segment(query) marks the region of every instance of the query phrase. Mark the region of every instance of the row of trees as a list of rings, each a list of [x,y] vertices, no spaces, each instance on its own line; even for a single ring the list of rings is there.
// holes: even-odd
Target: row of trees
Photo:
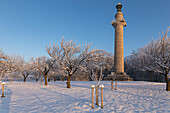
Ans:
[[[29,75],[34,75],[37,79],[37,81],[39,77],[43,76],[45,81],[46,86],[49,78],[49,81],[51,77],[59,75],[67,78],[67,88],[70,88],[70,81],[72,76],[75,75],[79,75],[75,77],[84,75],[88,75],[90,74],[92,70],[98,71],[101,66],[103,70],[107,68],[107,70],[111,70],[113,65],[113,55],[103,50],[94,49],[90,50],[90,48],[91,44],[79,45],[78,46],[76,42],[70,41],[65,41],[63,37],[59,44],[54,44],[46,47],[48,53],[50,57],[43,56],[41,57],[36,58],[32,58],[27,62],[26,63],[22,57],[13,55],[13,56],[4,55],[3,51],[1,50],[0,56],[1,74],[1,78],[6,73],[10,74],[8,73],[18,72],[23,75],[24,81],[23,79],[24,83]]]
[[[72,41],[66,42],[63,38],[60,43],[60,45],[57,44],[51,45],[48,47],[46,47],[48,53],[55,62],[62,68],[64,72],[67,76],[67,88],[70,88],[70,83],[71,77],[78,71],[76,70],[81,70],[85,72],[91,72],[91,71],[94,67],[97,71],[100,67],[103,67],[103,69],[107,68],[111,69],[113,58],[113,55],[110,54],[105,51],[101,50],[93,50],[95,49],[89,50],[91,45],[92,44],[79,45],[75,44],[77,43]]]
[[[165,33],[156,40],[151,40],[146,46],[141,48],[136,51],[135,52],[134,50],[130,56],[126,57],[125,61],[127,66],[127,71],[130,70],[135,70],[139,72],[139,71],[148,72],[152,72],[157,73],[164,76],[165,77],[166,85],[166,90],[170,89],[170,87],[168,88],[170,85],[169,79],[170,69],[170,37],[167,36],[170,26]]]

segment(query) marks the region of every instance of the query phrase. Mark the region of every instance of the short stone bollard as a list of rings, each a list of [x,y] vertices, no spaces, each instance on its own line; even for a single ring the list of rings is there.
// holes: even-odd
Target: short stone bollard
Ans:
[[[115,90],[114,89],[113,85],[114,87],[113,83],[113,80],[111,80],[111,90]]]
[[[1,83],[2,85],[2,93],[1,97],[5,97],[4,92],[4,85],[7,83],[3,82]]]
[[[104,85],[100,85],[99,87],[101,88],[101,108],[103,108],[103,91]]]
[[[95,86],[93,85],[91,86],[92,92],[92,109],[94,109],[94,90]]]
[[[115,80],[115,90],[117,90],[117,80]]]

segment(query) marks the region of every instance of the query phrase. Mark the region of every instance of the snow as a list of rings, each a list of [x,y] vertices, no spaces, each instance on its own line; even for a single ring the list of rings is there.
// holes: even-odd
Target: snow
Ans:
[[[104,96],[103,94],[104,102],[104,107],[105,108],[101,109],[100,96],[99,99],[99,107],[95,106],[94,110],[91,107],[91,86],[95,83],[91,81],[71,81],[72,88],[68,89],[66,85],[65,81],[58,81],[56,82],[49,82],[48,86],[38,82],[25,82],[27,83],[19,82],[15,82],[11,83],[6,81],[5,90],[5,97],[0,99],[0,113],[57,113],[55,112],[64,113],[93,113],[91,112],[98,113],[120,113],[118,112],[127,113],[136,113],[142,112],[155,113],[159,112],[162,113],[166,113],[170,112],[170,92],[165,91],[165,83],[141,82],[137,81],[137,82],[133,81],[129,82],[123,82],[118,81],[118,90],[111,90],[111,85],[110,81],[100,81],[105,86],[103,90]],[[1,92],[1,85],[0,87],[0,94]]]

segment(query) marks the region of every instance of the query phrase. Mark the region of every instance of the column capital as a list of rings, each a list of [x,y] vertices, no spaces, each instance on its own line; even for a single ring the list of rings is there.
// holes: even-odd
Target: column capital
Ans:
[[[122,21],[112,21],[111,23],[114,28],[119,27],[123,27],[127,25],[125,20],[120,20]]]

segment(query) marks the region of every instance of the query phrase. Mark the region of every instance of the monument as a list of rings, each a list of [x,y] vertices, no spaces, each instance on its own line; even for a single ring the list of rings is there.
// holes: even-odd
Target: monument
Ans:
[[[115,29],[115,41],[114,56],[114,69],[115,73],[123,73],[124,71],[124,58],[123,43],[123,27],[126,26],[126,22],[124,18],[123,17],[123,13],[121,12],[122,4],[118,3],[117,7],[116,5],[117,11],[117,12],[115,16],[116,19],[111,23]]]
[[[114,77],[116,77],[115,79],[119,80],[123,80],[123,81],[127,80],[131,80],[133,79],[129,77],[124,71],[124,55],[123,40],[123,27],[125,27],[127,25],[125,19],[123,17],[123,13],[121,12],[122,4],[120,3],[118,3],[116,7],[117,8],[117,12],[115,16],[116,19],[111,22],[112,25],[115,29],[115,40],[114,45],[115,43],[114,54],[114,71],[113,73],[112,71],[110,76],[109,74],[107,78],[109,79],[110,77],[110,79]]]

